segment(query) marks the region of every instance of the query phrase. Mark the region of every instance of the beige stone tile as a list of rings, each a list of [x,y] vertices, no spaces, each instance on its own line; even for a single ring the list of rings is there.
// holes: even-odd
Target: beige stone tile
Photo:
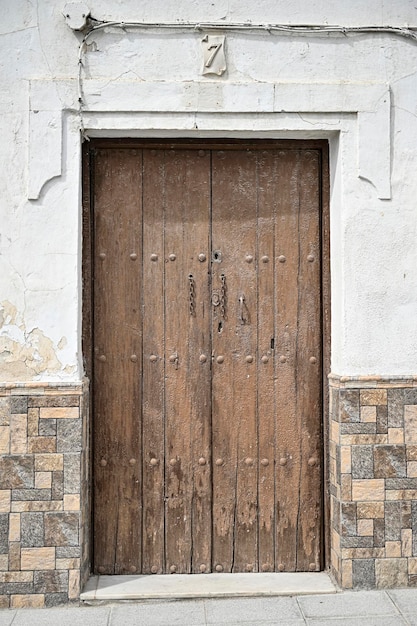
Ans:
[[[385,545],[386,557],[389,558],[401,557],[401,542],[399,541],[386,541]]]
[[[417,444],[417,405],[404,405],[404,419],[405,441],[406,444]]]
[[[407,445],[406,448],[406,456],[408,461],[417,461],[417,445]]]
[[[72,569],[79,569],[80,565],[80,559],[78,558],[64,558],[58,559],[57,557],[56,562],[56,569],[58,570],[65,569],[63,570]]]
[[[352,573],[352,560],[345,560],[343,561],[342,562],[342,573],[341,571],[342,579],[342,587],[346,589],[352,588],[353,586]]]
[[[408,558],[408,573],[416,575],[417,573],[417,558],[415,557],[411,557],[413,558]]]
[[[45,547],[41,548],[21,548],[21,570],[48,570],[55,569],[55,548],[51,547]]]
[[[12,571],[14,570],[21,571],[21,546],[20,542],[9,542],[9,564],[8,569]]]
[[[359,519],[357,522],[357,531],[359,536],[373,536],[374,528],[374,524],[373,519]]]
[[[28,436],[33,437],[38,436],[39,422],[39,408],[28,408]]]
[[[388,443],[393,444],[403,444],[404,442],[404,429],[402,428],[388,428]]]
[[[340,451],[340,453],[341,473],[348,474],[352,473],[351,472],[351,447],[349,446],[341,446]]]
[[[362,518],[375,519],[379,519],[384,518],[385,514],[385,506],[383,501],[376,502],[359,502],[357,505],[357,515],[358,519]]]
[[[35,488],[38,489],[46,488],[47,489],[51,488],[52,484],[52,472],[35,472]]]
[[[352,479],[350,474],[346,474],[341,476],[341,499],[345,501],[351,501],[352,499]]]
[[[78,599],[80,592],[80,574],[79,570],[69,570],[69,582],[68,595],[69,599]]]
[[[365,479],[361,480],[352,480],[352,501],[380,501],[385,499],[385,484],[384,479]]]
[[[405,489],[401,490],[386,490],[386,501],[395,501],[404,500],[402,501],[417,500],[417,489]]]
[[[40,419],[76,419],[80,417],[79,407],[48,407],[40,409]]]
[[[29,583],[33,582],[33,572],[32,571],[28,572],[0,572],[0,583]]]
[[[27,453],[27,418],[26,414],[15,414],[11,415],[10,422],[10,450],[11,454],[23,454]]]
[[[340,430],[339,423],[334,421],[331,421],[330,432],[330,440],[336,443],[337,445],[339,442]]]
[[[0,454],[9,454],[10,452],[10,427],[8,426],[0,426]]]
[[[352,559],[373,558],[385,558],[385,548],[342,548],[342,559]]]
[[[332,535],[331,533],[332,541],[332,548],[339,556],[340,554],[340,536],[333,528],[332,531]]]
[[[35,437],[28,437],[28,453],[52,453],[56,452],[56,437],[46,437],[39,436]]]
[[[408,584],[408,568],[407,559],[403,558],[382,558],[376,560],[375,565],[376,584],[377,588],[387,588],[406,587]]]
[[[9,555],[7,554],[0,554],[0,570],[7,570],[9,567]]]
[[[340,436],[340,441],[341,445],[370,445],[383,444],[388,443],[388,435],[384,434],[363,434],[349,435],[345,434]]]
[[[403,529],[401,532],[401,556],[406,557],[411,557],[412,555],[412,529]]]
[[[50,511],[63,511],[63,501],[56,501],[12,501],[11,507],[13,512],[26,512],[37,511],[41,512]]]
[[[339,563],[340,559],[336,552],[333,550],[331,550],[331,563],[334,570],[338,573],[339,573]]]
[[[361,422],[369,423],[376,422],[376,406],[362,406],[360,410],[360,418]]]
[[[64,510],[67,511],[79,511],[80,509],[80,495],[78,494],[65,494],[64,497]]]
[[[21,528],[21,524],[20,513],[10,513],[9,520],[9,542],[19,542],[20,540]]]
[[[18,595],[11,595],[11,601],[10,606],[12,609],[23,608],[39,608],[43,607],[45,602],[45,598],[44,594],[20,594]]]
[[[412,478],[417,477],[417,461],[408,461],[407,464],[407,477]]]
[[[0,513],[9,513],[11,508],[11,490],[0,490]]]
[[[63,470],[63,454],[35,454],[35,471],[59,471]]]
[[[387,405],[387,389],[367,389],[360,391],[360,406],[369,405]]]

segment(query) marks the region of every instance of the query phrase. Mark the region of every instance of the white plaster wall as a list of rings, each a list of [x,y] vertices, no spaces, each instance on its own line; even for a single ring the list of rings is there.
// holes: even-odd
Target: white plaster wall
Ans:
[[[417,176],[417,43],[391,34],[329,35],[289,35],[252,32],[226,32],[228,73],[221,77],[201,76],[201,33],[186,31],[112,29],[91,34],[83,66],[84,124],[88,135],[123,135],[317,137],[330,138],[331,156],[332,372],[343,375],[371,374],[400,375],[417,374],[417,334],[415,330],[417,303]],[[80,342],[81,296],[80,235],[80,153],[78,104],[78,49],[82,36],[69,30],[61,13],[65,3],[54,0],[0,0],[0,108],[0,214],[0,381],[31,380],[77,380],[83,375]],[[159,22],[183,20],[262,23],[417,26],[415,2],[404,0],[297,1],[201,0],[95,0],[89,3],[93,17],[101,20]],[[391,113],[378,101],[360,114],[347,100],[366,100],[376,84],[391,92]],[[387,178],[391,185],[391,198],[386,200]],[[290,108],[303,101],[303,109]]]

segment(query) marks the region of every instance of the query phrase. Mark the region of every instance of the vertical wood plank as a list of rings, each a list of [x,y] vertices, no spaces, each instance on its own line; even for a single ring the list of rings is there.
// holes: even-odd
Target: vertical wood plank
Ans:
[[[259,151],[258,158],[258,250],[257,255],[258,277],[258,339],[259,349],[257,387],[257,394],[259,429],[259,554],[260,570],[265,571],[275,571],[275,451],[276,443],[275,420],[274,371],[275,345],[274,299],[274,242],[279,180],[276,162],[275,151]]]
[[[141,470],[139,460],[141,432],[141,401],[140,392],[142,343],[141,338],[141,276],[130,254],[140,254],[141,238],[141,192],[142,178],[141,155],[135,150],[99,150],[96,157],[94,211],[95,228],[94,257],[94,404],[95,408],[94,425],[94,569],[100,573],[116,574],[140,572],[141,498]]]
[[[143,547],[143,573],[163,573],[165,568],[164,553],[165,546],[164,501],[165,458],[164,433],[165,406],[164,391],[165,362],[164,357],[165,346],[164,341],[164,218],[165,196],[165,164],[164,151],[144,149],[143,154],[143,254],[140,261],[143,266],[143,453]]]
[[[320,547],[322,506],[321,473],[322,469],[321,408],[321,375],[322,367],[321,340],[322,336],[320,303],[321,269],[319,205],[320,201],[319,186],[319,151],[305,150],[301,154],[301,168],[299,186],[300,215],[299,220],[299,248],[300,252],[298,285],[299,297],[299,312],[297,342],[297,368],[296,375],[299,382],[298,413],[301,424],[300,460],[299,513],[297,544],[297,570],[302,571],[319,571],[321,563]]]
[[[248,151],[213,151],[212,189],[213,289],[220,290],[222,274],[226,277],[227,292],[226,319],[221,320],[217,306],[213,326],[213,451],[215,462],[213,470],[213,556],[215,569],[226,571],[257,571],[257,435],[256,402],[257,325],[256,250],[256,155]],[[221,255],[221,262],[215,261],[216,251]],[[246,260],[252,256],[252,263]]]
[[[210,534],[208,528],[210,512],[209,467],[210,449],[209,368],[199,360],[201,354],[207,354],[209,347],[209,332],[208,317],[204,319],[202,313],[207,295],[207,279],[198,261],[199,248],[208,251],[209,163],[207,156],[198,157],[194,151],[166,150],[166,164],[165,269],[166,397],[165,409],[166,423],[166,566],[168,572],[187,573],[207,562],[210,551],[210,541],[197,533]],[[195,289],[201,291],[194,316],[190,314],[190,275],[192,276]],[[205,460],[204,466],[198,462],[200,458]]]

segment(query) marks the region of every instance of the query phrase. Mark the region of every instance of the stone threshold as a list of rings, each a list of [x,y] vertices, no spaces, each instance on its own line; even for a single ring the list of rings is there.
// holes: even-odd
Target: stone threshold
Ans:
[[[161,575],[91,576],[79,598],[82,603],[90,604],[120,601],[157,600],[169,600],[199,598],[250,597],[273,596],[285,596],[315,594],[332,594],[337,593],[337,589],[326,572],[317,573],[279,573],[205,574]]]

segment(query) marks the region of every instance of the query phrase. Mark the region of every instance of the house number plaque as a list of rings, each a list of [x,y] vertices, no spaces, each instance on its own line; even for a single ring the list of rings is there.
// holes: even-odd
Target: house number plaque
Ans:
[[[226,70],[225,43],[225,36],[211,35],[205,35],[202,40],[203,52],[203,68],[202,75],[214,74],[221,76]]]

